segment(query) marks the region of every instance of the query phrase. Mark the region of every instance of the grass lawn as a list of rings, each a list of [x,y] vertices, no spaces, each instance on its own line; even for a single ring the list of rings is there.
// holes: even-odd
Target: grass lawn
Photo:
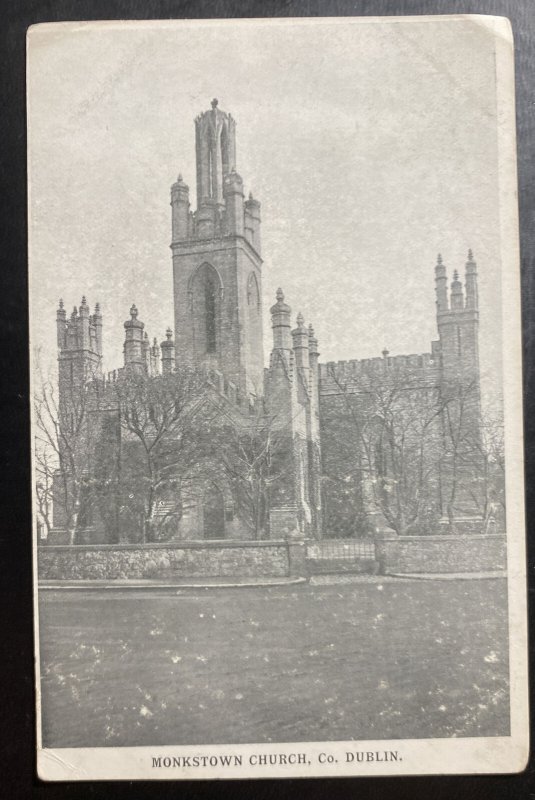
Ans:
[[[509,719],[506,582],[502,579],[485,580],[419,581],[408,580],[329,585],[260,588],[183,590],[178,594],[74,592],[41,592],[40,623],[44,746],[53,747],[157,745],[509,735]]]

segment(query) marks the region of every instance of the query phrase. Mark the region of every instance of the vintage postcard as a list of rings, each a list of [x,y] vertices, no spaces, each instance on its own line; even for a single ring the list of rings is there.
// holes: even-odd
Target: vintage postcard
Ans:
[[[37,25],[28,32],[28,134],[38,775],[45,780],[252,778],[514,772],[524,769],[528,752],[528,728],[519,279],[512,35],[507,19],[481,16],[70,23]]]

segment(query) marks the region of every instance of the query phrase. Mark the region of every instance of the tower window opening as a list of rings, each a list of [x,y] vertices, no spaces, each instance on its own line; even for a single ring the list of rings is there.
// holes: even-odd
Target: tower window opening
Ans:
[[[209,147],[208,152],[208,195],[211,199],[213,196],[213,156],[212,147]]]
[[[216,349],[216,288],[212,280],[207,279],[205,283],[205,313],[206,335],[206,349],[207,353],[215,353]]]

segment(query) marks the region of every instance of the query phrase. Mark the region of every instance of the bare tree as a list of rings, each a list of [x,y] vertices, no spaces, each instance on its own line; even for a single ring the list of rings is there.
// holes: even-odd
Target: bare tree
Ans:
[[[429,385],[417,374],[400,370],[391,375],[387,385],[376,383],[372,388],[373,414],[362,430],[362,440],[366,463],[370,471],[374,498],[388,525],[400,535],[404,535],[416,529],[423,522],[429,523],[433,510],[438,507],[438,476],[440,456],[440,433],[439,422],[444,406],[437,388],[433,384]]]
[[[60,402],[57,396],[54,384],[49,378],[45,378],[38,363],[39,386],[34,397],[34,408],[37,433],[36,440],[36,450],[42,454],[42,463],[48,465],[47,470],[54,462],[57,466],[57,474],[59,479],[55,485],[60,495],[54,498],[62,506],[65,516],[65,526],[70,545],[76,543],[79,530],[78,526],[84,488],[88,472],[88,412],[94,390],[94,382],[91,375],[78,385],[71,384],[65,387]]]
[[[56,462],[49,446],[47,446],[36,437],[34,456],[34,460],[36,475],[35,497],[37,505],[38,520],[44,527],[47,538],[52,529],[53,523],[53,487],[54,473],[57,467]]]
[[[288,448],[292,443],[289,421],[274,413],[268,413],[262,401],[258,399],[249,415],[237,414],[227,416],[226,423],[221,429],[217,449],[242,517],[256,539],[261,539],[266,535],[271,487],[277,482],[283,480],[290,467]]]
[[[354,384],[344,384],[332,374],[342,400],[342,409],[345,425],[340,426],[339,436],[344,436],[344,426],[348,428],[349,451],[345,446],[345,471],[352,470],[347,476],[360,486],[358,501],[367,507],[367,513],[378,512],[385,522],[401,536],[430,523],[433,517],[438,516],[439,497],[438,478],[441,453],[441,435],[440,420],[448,401],[442,397],[438,386],[419,371],[408,367],[385,370],[381,366],[363,371]]]
[[[142,541],[152,541],[158,537],[158,531],[168,516],[155,513],[159,494],[165,485],[180,478],[199,456],[201,432],[199,425],[207,429],[219,412],[213,404],[207,403],[207,381],[204,373],[194,369],[181,368],[172,373],[151,377],[145,373],[131,372],[121,377],[114,385],[122,434],[122,452],[124,485],[129,487],[128,495],[121,504],[122,509],[137,517],[140,524]],[[204,438],[209,434],[205,429]]]
[[[483,486],[471,491],[474,503],[479,503],[485,522],[485,529],[487,530],[499,523],[503,526],[505,522],[505,463],[503,414],[501,410],[487,410],[481,416],[480,436],[474,443],[477,448],[480,463]]]
[[[465,381],[459,380],[442,389],[446,398],[444,406],[444,445],[443,472],[446,495],[446,509],[450,530],[454,531],[456,527],[457,506],[461,502],[467,502],[481,514],[484,514],[488,485],[488,461],[482,436],[479,394],[479,387],[476,381]]]

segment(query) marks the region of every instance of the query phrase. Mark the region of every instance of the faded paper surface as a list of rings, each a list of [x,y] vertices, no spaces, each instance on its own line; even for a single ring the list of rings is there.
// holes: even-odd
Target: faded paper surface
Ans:
[[[528,757],[519,284],[516,200],[512,41],[508,21],[489,17],[423,17],[419,18],[54,24],[33,27],[28,38],[30,274],[34,410],[35,544],[39,773],[45,779],[264,777],[333,775],[504,772],[520,770]],[[57,452],[43,450],[42,418],[57,383],[58,336],[73,381],[82,356],[105,377],[98,411],[112,408],[118,369],[126,375],[138,318],[144,322],[154,353],[139,341],[140,370],[162,372],[167,328],[173,328],[177,371],[203,347],[203,365],[215,369],[222,396],[263,397],[282,414],[278,366],[287,378],[291,440],[303,446],[279,481],[296,493],[277,504],[272,486],[264,527],[239,528],[241,507],[231,488],[220,488],[221,467],[211,461],[209,479],[192,464],[187,476],[191,527],[185,530],[184,476],[177,530],[162,533],[155,549],[121,528],[116,542],[76,517],[77,541],[67,544],[77,472],[99,520],[110,496],[94,469],[105,447],[89,445],[97,413],[92,405],[82,423],[90,433],[66,468],[72,440],[60,430]],[[347,410],[357,380],[358,396],[378,392],[368,370],[426,369],[424,384],[441,364],[469,352],[476,360],[482,440],[494,446],[504,430],[501,450],[485,450],[485,469],[505,460],[505,515],[494,488],[476,513],[470,504],[489,475],[481,469],[448,519],[446,506],[424,530],[405,526],[390,497],[404,500],[393,454],[382,473],[376,440],[357,430],[364,461],[344,474],[330,463],[339,448],[331,411],[335,394]],[[203,200],[193,121],[200,114],[230,113],[237,122],[235,163],[207,165],[210,196]],[[464,317],[451,317],[456,339],[438,336],[434,284],[446,267],[448,303],[458,269]],[[261,242],[256,240],[254,206],[230,223],[227,182],[234,168],[261,204]],[[395,547],[409,548],[417,567],[384,568],[381,536],[399,526]],[[235,234],[254,269],[255,281],[238,276],[219,253]],[[179,583],[156,571],[167,542],[166,556],[194,552],[200,563],[182,570]],[[452,406],[442,400],[440,409],[417,412],[419,436],[440,418],[442,437],[452,436]],[[168,188],[186,183],[196,218],[170,218]],[[197,303],[196,270],[209,261],[221,282]],[[508,577],[480,553],[505,532]],[[477,262],[477,336],[471,340],[469,272]],[[421,486],[446,486],[452,447]],[[110,560],[135,551],[142,572],[109,571]],[[175,490],[169,481],[148,521],[170,513]],[[67,333],[73,303],[77,319],[89,318],[86,341]],[[115,506],[132,517],[138,491],[130,488]],[[208,207],[218,215],[209,233],[201,233],[200,218]],[[402,407],[388,429],[396,454]],[[364,523],[349,523],[344,506],[353,502]],[[312,358],[314,335],[321,355],[316,379]],[[386,432],[384,417],[376,409],[371,427]],[[101,343],[97,343],[96,301],[103,315]],[[61,517],[61,483],[72,481]],[[60,296],[65,300],[65,317],[55,315]],[[129,427],[121,451],[137,436]],[[310,455],[317,443],[322,462]]]

